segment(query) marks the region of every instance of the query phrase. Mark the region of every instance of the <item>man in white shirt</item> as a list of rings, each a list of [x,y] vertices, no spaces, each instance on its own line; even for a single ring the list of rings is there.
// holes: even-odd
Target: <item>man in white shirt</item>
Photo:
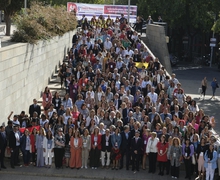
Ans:
[[[13,113],[13,112],[12,110],[8,117],[8,121],[12,121],[14,125],[15,124],[19,126],[20,126],[20,123],[18,119],[18,115],[14,115],[13,120],[10,119]]]
[[[125,52],[125,55],[129,55],[129,58],[133,56],[134,52],[133,49],[132,51],[130,45]]]
[[[158,70],[157,79],[157,83],[163,83],[165,79],[165,76],[163,70],[159,69],[161,70]]]
[[[105,42],[104,43],[104,47],[107,51],[111,51],[110,50],[112,47],[112,43],[109,39],[109,37],[107,37]]]
[[[118,76],[120,77],[120,74],[118,73],[118,69],[116,68],[115,67],[114,71],[113,75],[112,73],[114,81],[115,80],[117,75]]]
[[[87,45],[87,52],[92,46],[92,41],[91,43],[90,38],[87,38],[86,47]]]
[[[118,60],[116,64],[116,68],[120,70],[121,69],[123,64],[125,63],[122,62],[122,58],[120,58],[122,57],[118,58]]]
[[[117,88],[119,90],[121,86],[121,82],[119,76],[120,78],[120,75],[116,75],[115,84],[115,85]]]
[[[151,92],[148,93],[147,96],[150,97],[151,100],[154,106],[155,106],[158,96],[157,93],[153,92],[155,91],[155,89],[153,86],[151,89]]]
[[[177,79],[175,74],[174,73],[171,75],[171,79],[172,81],[175,85],[176,88],[178,83],[179,83],[178,79]]]

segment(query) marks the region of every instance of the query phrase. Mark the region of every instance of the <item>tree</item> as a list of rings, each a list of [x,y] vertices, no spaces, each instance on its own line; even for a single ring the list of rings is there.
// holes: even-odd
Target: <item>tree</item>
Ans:
[[[213,27],[214,18],[213,14],[218,14],[220,10],[220,1],[214,0],[138,0],[137,2],[139,14],[143,14],[146,19],[150,14],[155,22],[159,14],[168,25],[168,29],[170,29],[172,33],[170,40],[175,37],[175,42],[178,43],[174,46],[178,52],[182,51],[182,38],[187,35],[189,39],[188,48],[190,51],[191,57],[192,55],[192,47],[195,43],[195,37],[198,37],[198,44],[206,44],[204,40],[209,39],[209,35],[208,35],[211,31],[212,25]]]
[[[22,6],[24,5],[24,1],[22,0],[10,0],[8,4],[6,4],[6,5],[3,10],[4,10],[5,19],[6,27],[6,35],[9,36],[10,36],[11,26],[11,19],[14,14],[20,10],[21,10]]]
[[[11,2],[11,0],[1,0],[0,3],[0,10],[4,10],[4,8],[8,6]]]
[[[70,0],[38,0],[38,2],[44,2],[45,4],[56,5],[62,5],[66,6],[67,4],[67,2],[71,2]],[[77,1],[73,1],[72,2],[74,2],[78,3],[82,3],[97,4],[105,4],[106,2],[106,0],[75,0]]]
[[[220,2],[219,1],[215,1],[213,4],[213,9],[214,19],[215,21],[213,26],[212,29],[215,33],[219,33],[220,35],[220,12],[219,8],[220,6]]]
[[[13,34],[11,40],[15,42],[27,42],[33,44],[37,43],[40,40],[48,40],[55,36],[61,36],[67,32],[71,31],[75,29],[77,24],[77,20],[75,14],[72,12],[68,12],[64,6],[48,6],[42,5],[42,3],[35,2],[30,4],[32,5],[25,11],[21,11],[15,15],[12,19],[17,28],[17,29]]]

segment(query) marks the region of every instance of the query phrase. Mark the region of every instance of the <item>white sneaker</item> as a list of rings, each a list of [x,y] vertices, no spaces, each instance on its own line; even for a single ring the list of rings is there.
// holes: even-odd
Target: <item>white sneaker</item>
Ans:
[[[94,168],[97,169],[97,167]]]
[[[177,179],[177,177],[174,178]]]
[[[87,166],[85,166],[85,169],[87,169]]]
[[[170,177],[173,178],[174,178],[174,176]]]
[[[94,167],[91,168],[94,169]]]
[[[83,169],[83,166],[80,168]]]

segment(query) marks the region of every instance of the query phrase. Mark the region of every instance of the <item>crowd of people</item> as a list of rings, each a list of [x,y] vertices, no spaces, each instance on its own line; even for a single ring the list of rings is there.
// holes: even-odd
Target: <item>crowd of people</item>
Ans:
[[[61,86],[66,93],[64,97],[60,97],[59,92],[52,93],[47,86],[42,95],[42,111],[35,98],[29,108],[29,116],[23,111],[18,115],[13,115],[12,111],[8,118],[7,126],[1,125],[0,148],[1,168],[6,168],[4,164],[4,154],[10,154],[10,164],[11,168],[21,164],[19,152],[22,152],[24,166],[34,165],[38,167],[44,167],[51,168],[53,156],[55,159],[55,168],[59,169],[64,167],[73,169],[88,168],[96,169],[100,167],[115,170],[126,168],[136,173],[141,169],[145,170],[148,159],[148,173],[154,173],[158,172],[160,176],[169,175],[173,178],[179,178],[180,164],[185,163],[185,178],[190,179],[195,175],[200,179],[208,179],[213,180],[214,173],[217,168],[218,158],[220,151],[217,146],[216,139],[212,132],[214,124],[214,119],[209,117],[196,103],[190,96],[186,96],[184,90],[175,74],[169,76],[157,58],[153,58],[141,42],[140,35],[129,27],[126,19],[123,15],[115,20],[108,18],[94,16],[89,23],[85,15],[81,21],[82,28],[72,38],[73,45],[68,55],[68,62],[63,63],[59,71]],[[141,63],[141,67],[136,66]]]

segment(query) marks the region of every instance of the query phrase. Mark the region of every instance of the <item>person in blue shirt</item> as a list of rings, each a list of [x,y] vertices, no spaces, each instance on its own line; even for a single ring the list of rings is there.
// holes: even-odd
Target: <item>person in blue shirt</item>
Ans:
[[[104,80],[102,80],[101,83],[101,87],[103,92],[107,92],[106,91],[107,88]]]
[[[209,147],[209,148],[206,152],[204,158],[205,161],[204,166],[206,169],[206,180],[210,180],[208,179],[213,180],[214,178],[214,174],[215,170],[217,167],[217,153],[214,149],[214,144],[210,144]]]
[[[211,99],[215,99],[215,96],[216,88],[220,87],[218,85],[217,79],[214,77],[212,82],[211,83],[212,91],[212,95]]]

